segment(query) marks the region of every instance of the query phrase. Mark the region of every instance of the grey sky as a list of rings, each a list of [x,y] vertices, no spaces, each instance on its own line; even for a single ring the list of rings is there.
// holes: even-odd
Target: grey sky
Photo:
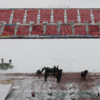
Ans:
[[[0,8],[32,8],[36,7],[34,8],[45,7],[52,7],[53,4],[53,7],[61,7],[62,4],[64,8],[66,4],[66,7],[69,5],[70,8],[100,8],[100,0],[0,0]]]

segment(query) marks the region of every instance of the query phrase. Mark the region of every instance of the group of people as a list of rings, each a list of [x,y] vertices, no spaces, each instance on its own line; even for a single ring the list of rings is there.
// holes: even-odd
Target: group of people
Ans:
[[[2,65],[4,63],[4,59],[2,57],[1,61]],[[10,58],[9,63],[10,65],[12,61],[12,60]]]

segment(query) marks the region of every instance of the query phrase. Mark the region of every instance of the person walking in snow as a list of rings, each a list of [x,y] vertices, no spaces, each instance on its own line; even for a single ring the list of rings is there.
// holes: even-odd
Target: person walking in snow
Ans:
[[[9,63],[10,65],[12,60],[10,58]]]
[[[2,65],[4,63],[4,59],[2,57],[1,61]]]

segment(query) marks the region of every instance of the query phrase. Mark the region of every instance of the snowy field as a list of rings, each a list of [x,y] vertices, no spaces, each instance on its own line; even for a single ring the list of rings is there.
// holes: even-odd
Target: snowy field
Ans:
[[[16,72],[31,73],[36,72],[36,70],[40,69],[45,66],[49,67],[53,67],[55,65],[59,65],[59,68],[63,69],[63,72],[79,72],[86,69],[90,71],[88,72],[100,72],[100,39],[16,39],[12,40],[8,39],[1,39],[0,42],[0,59],[3,58],[4,58],[4,62],[8,62],[10,58],[11,60],[12,58],[12,65],[16,66],[15,67],[14,69],[10,69],[6,71],[0,70],[0,73],[10,73]]]
[[[37,76],[34,74],[15,74],[16,73],[11,74],[7,73],[9,74],[0,74],[0,81],[1,79],[6,86],[5,79],[8,82],[12,80],[13,80],[13,87],[12,91],[6,99],[7,100],[73,100],[71,99],[73,96],[77,99],[72,99],[75,100],[100,100],[100,97],[98,97],[98,91],[100,94],[100,74],[96,74],[90,73],[87,75],[87,79],[83,81],[83,80],[80,79],[80,73],[63,73],[60,83],[57,83],[57,81],[56,77],[52,76],[48,76],[48,78],[46,82],[44,80],[44,75]],[[36,97],[32,97],[31,92],[34,92],[35,96]],[[52,99],[47,99],[48,97]],[[1,100],[1,97],[0,99]]]

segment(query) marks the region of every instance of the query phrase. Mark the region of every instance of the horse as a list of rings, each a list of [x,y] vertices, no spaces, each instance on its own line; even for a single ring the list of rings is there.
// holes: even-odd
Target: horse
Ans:
[[[53,75],[54,73],[54,77],[55,75],[57,79],[57,83],[60,83],[62,74],[62,69],[58,70],[54,70]],[[45,70],[45,75],[44,73],[45,81],[47,81],[47,76],[48,78],[49,74],[48,70]]]
[[[81,80],[84,79],[82,80],[86,80],[86,76],[88,72],[88,70],[83,71],[85,72],[81,72]]]

